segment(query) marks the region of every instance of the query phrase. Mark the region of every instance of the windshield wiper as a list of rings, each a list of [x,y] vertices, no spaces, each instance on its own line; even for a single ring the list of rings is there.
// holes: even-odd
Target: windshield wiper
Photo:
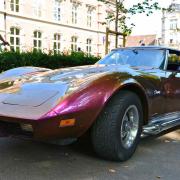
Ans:
[[[138,53],[139,52],[135,49],[131,51],[133,51],[133,53],[137,55]]]

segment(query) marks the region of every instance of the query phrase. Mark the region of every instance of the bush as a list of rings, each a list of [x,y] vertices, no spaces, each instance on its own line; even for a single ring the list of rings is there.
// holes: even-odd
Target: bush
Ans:
[[[99,59],[98,57],[90,56],[88,56],[82,52],[72,52],[71,55],[57,54],[45,54],[47,53],[32,51],[34,52],[21,52],[23,53],[17,52],[4,52],[0,53],[0,72],[10,69],[18,67],[27,66],[44,67],[46,68],[55,69],[74,66],[88,65],[96,63]]]

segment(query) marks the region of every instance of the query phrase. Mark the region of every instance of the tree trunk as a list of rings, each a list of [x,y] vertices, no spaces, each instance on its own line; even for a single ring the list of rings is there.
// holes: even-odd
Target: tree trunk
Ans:
[[[115,32],[118,32],[118,25],[119,11],[118,4],[118,0],[116,0],[116,11],[115,24]],[[115,48],[119,47],[118,46],[118,34],[116,34],[115,41]]]

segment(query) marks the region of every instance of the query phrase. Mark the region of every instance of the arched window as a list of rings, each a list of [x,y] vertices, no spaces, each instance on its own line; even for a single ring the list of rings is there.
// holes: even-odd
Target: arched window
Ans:
[[[42,33],[39,31],[34,31],[33,36],[33,45],[35,50],[42,50]]]
[[[10,7],[11,11],[18,12],[19,12],[19,0],[10,0]]]
[[[54,53],[59,54],[61,51],[61,35],[56,33],[55,35],[54,33],[54,40],[53,47]]]
[[[10,30],[10,46],[11,50],[16,51],[20,51],[20,30],[19,29],[15,27],[11,27]]]
[[[59,21],[61,20],[61,0],[54,0],[54,20]]]
[[[73,51],[77,51],[77,37],[75,36],[74,35],[71,39],[71,50]]]
[[[92,51],[92,40],[91,39],[87,39],[86,42],[86,51],[88,55],[91,55]]]

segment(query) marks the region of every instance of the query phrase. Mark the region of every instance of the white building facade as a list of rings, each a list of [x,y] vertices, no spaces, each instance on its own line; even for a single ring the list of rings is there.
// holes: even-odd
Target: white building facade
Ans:
[[[6,40],[10,43],[11,49],[23,51],[29,51],[33,49],[36,49],[49,52],[50,51],[60,52],[77,51],[83,51],[93,55],[99,56],[103,56],[105,51],[105,34],[106,26],[102,24],[107,21],[106,19],[109,8],[103,3],[97,0],[0,0],[0,34],[4,36]],[[110,49],[114,48],[114,37],[111,37],[111,45]]]
[[[171,6],[170,6],[172,10],[169,12],[164,11],[163,13],[162,20],[162,45],[169,46],[175,48],[180,49],[180,0],[172,0],[172,2]]]

